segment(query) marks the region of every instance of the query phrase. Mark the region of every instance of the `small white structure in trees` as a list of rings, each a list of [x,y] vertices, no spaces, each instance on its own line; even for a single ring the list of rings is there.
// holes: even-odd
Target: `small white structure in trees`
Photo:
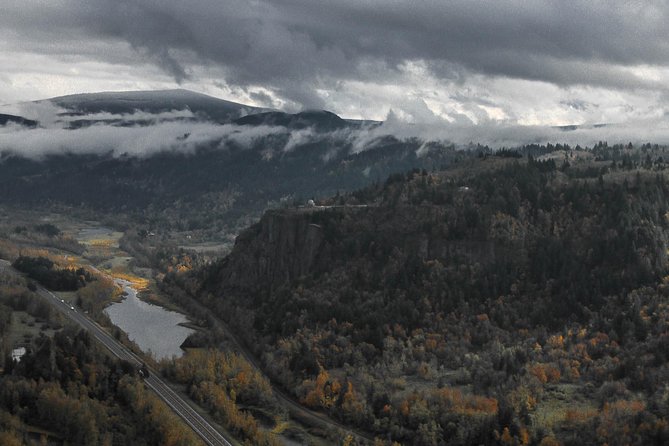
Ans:
[[[12,360],[16,362],[20,362],[21,358],[25,355],[26,351],[26,347],[19,347],[12,350]]]

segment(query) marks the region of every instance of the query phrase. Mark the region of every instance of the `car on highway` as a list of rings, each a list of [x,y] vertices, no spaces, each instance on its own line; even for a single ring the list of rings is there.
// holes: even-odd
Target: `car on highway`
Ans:
[[[140,377],[145,379],[150,377],[150,373],[145,363],[142,363],[141,367],[138,369],[138,373]]]
[[[72,310],[75,310],[74,306],[70,306],[71,311]]]

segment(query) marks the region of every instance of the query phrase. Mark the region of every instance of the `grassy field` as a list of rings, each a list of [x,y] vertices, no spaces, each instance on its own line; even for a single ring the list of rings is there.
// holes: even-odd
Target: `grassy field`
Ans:
[[[9,343],[12,348],[16,348],[30,345],[31,341],[42,334],[46,336],[52,337],[57,330],[51,327],[44,321],[36,318],[23,311],[14,311],[12,314],[12,320],[11,327],[9,331]]]
[[[575,384],[560,384],[549,387],[538,404],[532,416],[536,420],[537,424],[544,426],[554,431],[559,429],[563,423],[567,420],[569,411],[574,412],[585,413],[596,412],[598,408],[593,403],[592,398],[589,398],[584,394],[583,387]]]
[[[234,244],[234,240],[229,242],[211,242],[193,243],[189,244],[179,245],[179,248],[182,249],[196,252],[200,254],[217,255],[221,255],[230,252]]]

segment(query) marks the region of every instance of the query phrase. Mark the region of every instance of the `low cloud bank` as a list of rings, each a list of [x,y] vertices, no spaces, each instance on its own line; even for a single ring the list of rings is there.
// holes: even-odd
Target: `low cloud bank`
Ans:
[[[324,159],[329,159],[343,147],[350,147],[352,152],[357,153],[377,147],[385,137],[392,136],[400,140],[415,140],[453,144],[462,148],[478,143],[496,149],[527,144],[566,143],[571,145],[592,146],[599,141],[606,141],[610,144],[627,142],[669,144],[669,121],[666,117],[604,126],[584,126],[571,130],[540,126],[519,126],[496,121],[473,124],[462,122],[432,121],[427,124],[409,123],[391,113],[383,124],[359,128],[343,129],[325,133],[308,128],[292,131],[280,126],[242,126],[231,124],[221,125],[203,121],[193,121],[197,118],[188,110],[178,110],[154,114],[143,112],[128,114],[99,113],[82,116],[69,116],[67,111],[48,103],[31,103],[18,110],[9,110],[26,117],[39,120],[39,128],[31,129],[12,124],[0,128],[0,151],[36,159],[55,154],[106,154],[145,157],[164,152],[191,153],[199,147],[216,147],[224,149],[232,144],[244,148],[254,147],[261,141],[268,145],[262,149],[265,157],[270,159],[273,155],[289,152],[304,144],[327,141],[329,149]],[[70,129],[71,122],[78,120],[88,120],[95,123],[86,127]],[[424,154],[429,144],[424,144],[417,154]],[[123,126],[113,125],[106,121],[123,121]]]

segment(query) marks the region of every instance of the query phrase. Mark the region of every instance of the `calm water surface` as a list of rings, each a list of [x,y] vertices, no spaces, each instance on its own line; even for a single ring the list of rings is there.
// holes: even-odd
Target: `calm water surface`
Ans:
[[[178,325],[189,320],[183,314],[141,301],[137,296],[136,290],[130,286],[129,282],[115,278],[115,282],[122,286],[127,295],[122,302],[112,304],[104,310],[114,324],[127,333],[129,338],[133,341],[145,352],[150,351],[156,359],[169,358],[173,356],[180,357],[183,353],[179,346],[194,330]]]

